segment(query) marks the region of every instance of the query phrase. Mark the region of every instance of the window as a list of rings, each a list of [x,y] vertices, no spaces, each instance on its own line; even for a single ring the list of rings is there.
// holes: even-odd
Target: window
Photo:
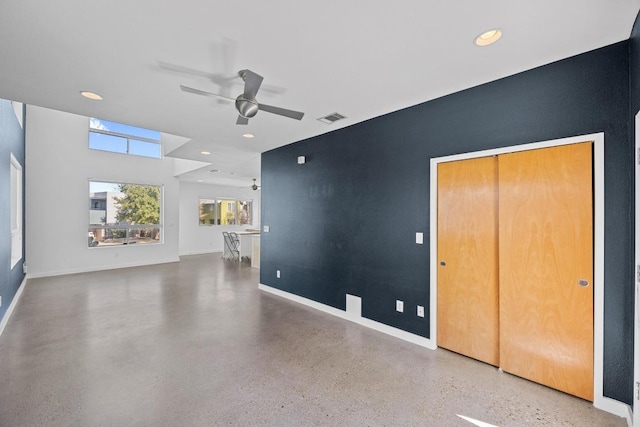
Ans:
[[[150,130],[94,118],[91,118],[89,128],[89,148],[92,149],[155,158],[161,158],[161,153],[160,132]]]
[[[23,227],[23,170],[21,165],[12,153],[10,159],[10,196],[11,212],[10,216],[11,244],[11,255],[10,260],[12,270],[18,262],[22,259],[23,247],[22,231]]]
[[[216,201],[209,199],[200,199],[200,225],[214,225],[216,218]]]
[[[199,225],[250,225],[253,223],[252,207],[252,200],[240,200],[224,198],[225,199],[217,199],[199,198]]]
[[[238,208],[237,206],[238,212],[239,224],[243,225],[246,224],[253,224],[252,205],[252,201],[238,201]]]
[[[88,247],[100,247],[139,244],[162,243],[161,202],[162,186],[131,184],[89,181],[89,220]]]

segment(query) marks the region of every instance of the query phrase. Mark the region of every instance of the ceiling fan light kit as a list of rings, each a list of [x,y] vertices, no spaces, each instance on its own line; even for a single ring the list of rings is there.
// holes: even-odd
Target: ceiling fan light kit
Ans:
[[[251,118],[255,116],[259,110],[259,106],[255,99],[246,99],[242,94],[237,97],[235,102],[236,108],[241,116],[245,118]]]
[[[258,111],[263,111],[297,120],[301,120],[305,113],[259,103],[255,98],[264,78],[251,70],[246,69],[238,72],[238,74],[245,82],[244,92],[236,97],[235,100],[235,107],[239,114],[236,124],[241,125],[247,125],[250,118],[254,117]],[[223,95],[208,92],[186,86],[180,85],[181,91],[204,96],[210,96],[217,97],[229,100],[234,100],[234,99]]]

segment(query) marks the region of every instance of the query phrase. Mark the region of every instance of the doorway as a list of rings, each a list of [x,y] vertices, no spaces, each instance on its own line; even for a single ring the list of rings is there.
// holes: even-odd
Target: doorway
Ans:
[[[602,392],[603,372],[603,346],[604,292],[603,288],[604,276],[604,133],[579,136],[494,149],[430,159],[430,212],[438,212],[437,196],[438,180],[437,172],[439,163],[482,157],[495,156],[503,154],[573,144],[588,141],[593,142],[593,271],[593,296],[594,300],[593,323],[593,398],[594,406],[612,413],[622,416],[626,410],[626,405],[603,396]],[[437,246],[438,236],[436,215],[431,215],[430,224],[430,284],[430,338],[434,344],[438,342],[437,298],[438,288],[439,261],[437,257]]]
[[[438,346],[493,364],[508,372],[588,400],[593,400],[593,335],[592,142],[574,144],[443,163],[438,165],[438,255],[440,272],[438,286]]]

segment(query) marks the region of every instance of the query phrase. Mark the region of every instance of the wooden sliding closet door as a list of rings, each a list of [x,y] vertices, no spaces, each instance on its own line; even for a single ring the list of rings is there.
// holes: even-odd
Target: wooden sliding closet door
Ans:
[[[500,338],[500,365],[503,370],[589,400],[593,400],[593,262],[592,143],[583,143],[508,154],[499,156]]]
[[[497,366],[499,361],[498,298],[497,160],[494,156],[438,164],[438,231],[437,340],[439,346]]]

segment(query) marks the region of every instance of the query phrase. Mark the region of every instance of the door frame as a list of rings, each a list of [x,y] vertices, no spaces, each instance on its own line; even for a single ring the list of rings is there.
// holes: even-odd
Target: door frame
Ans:
[[[635,303],[634,316],[634,368],[633,399],[633,426],[640,427],[640,112],[635,115],[635,216],[635,264],[636,274],[634,282],[634,299]]]
[[[594,229],[594,259],[594,389],[594,406],[598,408],[625,418],[629,416],[629,409],[628,405],[613,399],[603,396],[603,363],[604,341],[604,197],[604,132],[517,145],[513,146],[445,156],[430,159],[430,297],[430,340],[437,346],[437,285],[438,281],[437,254],[437,168],[439,163],[457,160],[462,160],[565,145],[593,141],[593,179],[594,191],[593,195],[594,211],[593,221]]]

